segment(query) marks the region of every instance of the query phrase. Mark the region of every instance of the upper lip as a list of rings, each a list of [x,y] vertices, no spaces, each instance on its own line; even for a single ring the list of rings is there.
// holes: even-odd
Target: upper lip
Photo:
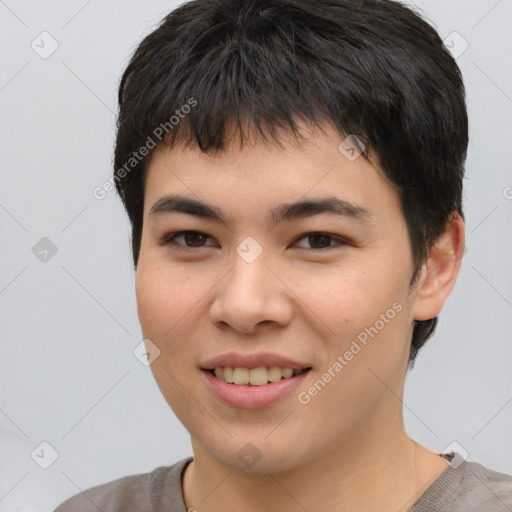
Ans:
[[[302,363],[280,355],[270,353],[248,354],[241,354],[232,352],[213,357],[205,361],[201,366],[202,369],[208,370],[212,370],[218,367],[245,368],[252,369],[260,367],[286,367],[298,370],[311,367],[311,363]]]

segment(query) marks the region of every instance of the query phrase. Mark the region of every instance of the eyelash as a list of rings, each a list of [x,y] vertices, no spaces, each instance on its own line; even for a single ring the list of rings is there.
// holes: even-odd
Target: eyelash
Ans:
[[[309,232],[297,237],[294,241],[294,243],[307,237],[320,235],[329,237],[329,238],[338,242],[338,246],[348,245],[348,242],[341,238],[331,234],[322,232]],[[168,245],[175,242],[175,239],[180,236],[188,234],[196,234],[212,238],[204,233],[192,230],[188,230],[186,231],[181,231],[172,233],[165,237],[162,242],[163,245]],[[194,249],[200,249],[204,247],[212,247],[208,246],[191,247],[181,244],[176,244],[178,250],[190,251],[194,251]],[[325,251],[337,247],[333,245],[322,248],[310,248],[300,247],[299,250],[310,251]]]

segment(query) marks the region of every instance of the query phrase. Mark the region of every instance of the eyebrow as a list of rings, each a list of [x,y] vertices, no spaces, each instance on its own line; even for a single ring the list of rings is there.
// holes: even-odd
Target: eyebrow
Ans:
[[[321,214],[332,214],[351,218],[364,223],[374,223],[374,217],[369,211],[360,206],[345,200],[332,196],[318,199],[306,199],[291,203],[283,203],[269,212],[269,222],[277,223],[307,218]],[[150,218],[173,213],[182,213],[219,222],[226,223],[226,217],[220,208],[198,200],[176,195],[166,195],[155,202],[148,213]]]

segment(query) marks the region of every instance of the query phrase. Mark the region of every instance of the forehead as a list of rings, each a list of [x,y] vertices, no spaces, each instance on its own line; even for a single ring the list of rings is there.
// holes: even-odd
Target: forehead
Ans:
[[[264,142],[256,137],[249,138],[242,146],[234,136],[225,150],[204,153],[196,146],[177,145],[171,148],[160,147],[155,150],[148,165],[145,190],[144,213],[146,219],[153,205],[167,194],[176,194],[217,204],[229,211],[229,205],[237,206],[232,215],[245,214],[264,208],[269,210],[290,200],[321,198],[327,195],[355,204],[368,211],[385,209],[392,210],[398,208],[398,197],[371,153],[369,159],[365,158],[353,137],[341,136],[331,125],[316,126],[302,125],[300,141],[293,133],[280,133],[279,143]]]

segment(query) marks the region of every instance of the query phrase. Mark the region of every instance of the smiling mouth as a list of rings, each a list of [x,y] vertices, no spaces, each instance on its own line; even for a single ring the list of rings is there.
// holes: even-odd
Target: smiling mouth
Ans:
[[[217,367],[215,369],[205,370],[220,380],[229,384],[241,386],[260,386],[281,381],[281,380],[290,379],[309,371],[313,368],[310,367],[304,368],[299,370],[295,370],[291,368],[283,367],[260,367],[251,369],[247,368]]]

